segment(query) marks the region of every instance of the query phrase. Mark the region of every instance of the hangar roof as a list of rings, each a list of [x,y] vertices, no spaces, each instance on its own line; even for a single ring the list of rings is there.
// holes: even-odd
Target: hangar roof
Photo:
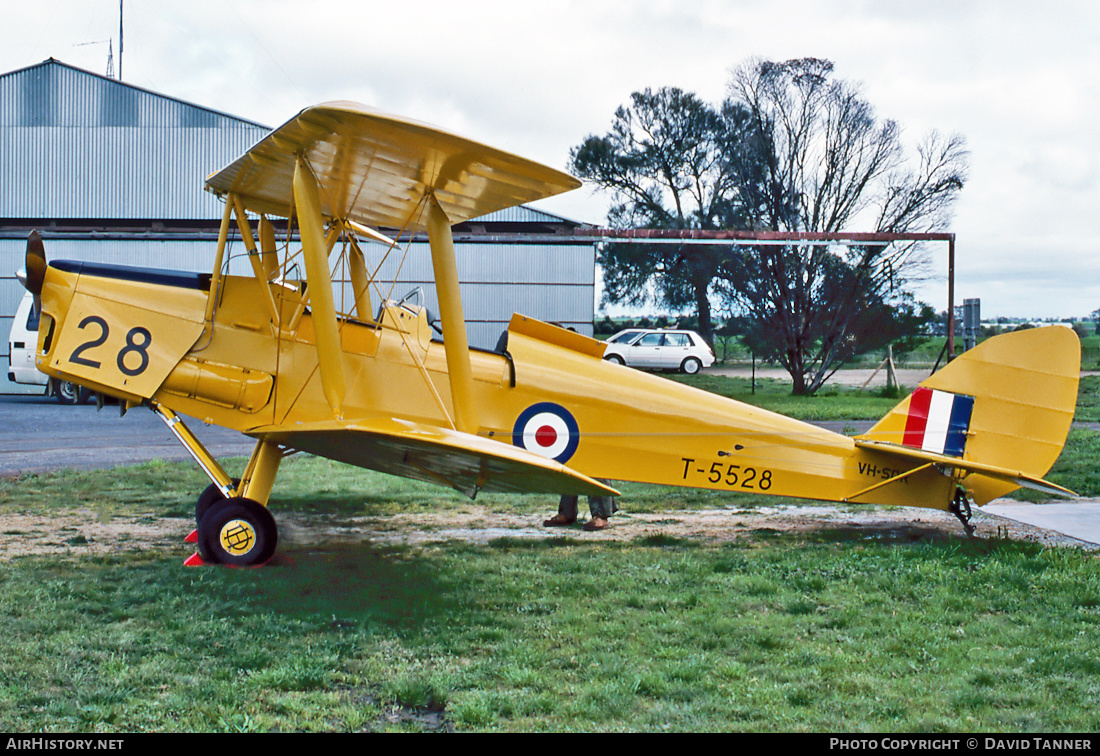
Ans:
[[[221,217],[220,202],[202,189],[205,177],[239,155],[269,131],[265,126],[76,68],[52,58],[42,63],[0,75],[0,182],[7,190],[0,195],[0,218],[99,219],[209,219]]]

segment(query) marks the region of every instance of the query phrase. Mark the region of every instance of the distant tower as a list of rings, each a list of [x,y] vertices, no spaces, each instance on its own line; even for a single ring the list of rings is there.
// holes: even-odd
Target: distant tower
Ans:
[[[113,44],[111,40],[108,40],[109,48],[106,72],[106,77],[114,80],[115,77],[113,50]]]

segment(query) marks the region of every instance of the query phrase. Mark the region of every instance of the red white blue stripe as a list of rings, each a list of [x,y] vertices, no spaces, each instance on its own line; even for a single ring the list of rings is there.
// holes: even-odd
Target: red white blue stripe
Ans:
[[[930,452],[958,457],[963,457],[974,401],[973,397],[921,387],[911,395],[903,442],[904,445]]]

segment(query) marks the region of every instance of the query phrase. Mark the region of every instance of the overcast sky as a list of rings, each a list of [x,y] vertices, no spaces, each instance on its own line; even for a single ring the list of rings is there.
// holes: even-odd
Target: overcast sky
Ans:
[[[1062,0],[627,0],[354,2],[350,0],[125,0],[123,81],[275,127],[306,106],[333,99],[353,100],[422,120],[563,169],[570,149],[590,134],[606,133],[615,109],[636,90],[674,85],[715,103],[724,98],[731,68],[751,57],[778,60],[811,56],[834,60],[837,76],[858,83],[881,117],[898,120],[911,146],[932,129],[965,136],[971,155],[970,179],[961,195],[951,229],[957,234],[957,299],[981,297],[983,316],[1078,317],[1100,308],[1100,242],[1094,228],[1100,208],[1100,2]],[[119,0],[0,0],[0,73],[54,58],[104,74],[110,38],[119,71]],[[586,188],[536,205],[550,212],[592,223],[604,223],[608,198]],[[946,249],[932,249],[939,280],[920,290],[920,297],[942,310],[946,303]]]

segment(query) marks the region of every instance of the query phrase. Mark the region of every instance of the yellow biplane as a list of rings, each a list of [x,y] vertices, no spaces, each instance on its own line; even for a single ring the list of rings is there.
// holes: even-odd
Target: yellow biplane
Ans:
[[[1035,329],[990,339],[933,375],[867,433],[854,439],[606,361],[601,342],[517,313],[495,352],[468,347],[451,230],[455,223],[576,188],[580,182],[566,174],[426,125],[341,101],[304,110],[206,181],[208,189],[226,202],[211,274],[47,260],[37,233],[28,242],[27,284],[42,308],[36,363],[44,373],[158,412],[213,482],[196,504],[199,553],[207,563],[254,565],[270,559],[278,539],[267,505],[281,459],[297,450],[392,474],[440,483],[474,497],[479,491],[617,495],[603,480],[644,482],[837,501],[950,509],[969,527],[969,498],[979,505],[1023,485],[1065,495],[1071,492],[1042,480],[1064,445],[1075,407],[1081,355],[1077,336],[1064,327]],[[378,229],[428,233],[438,294],[442,339],[433,338],[432,319],[420,305],[384,297],[366,252],[386,254],[396,243]],[[241,480],[233,480],[187,428],[180,415],[235,429],[257,440]],[[252,275],[229,275],[225,253],[234,222],[247,251]]]

